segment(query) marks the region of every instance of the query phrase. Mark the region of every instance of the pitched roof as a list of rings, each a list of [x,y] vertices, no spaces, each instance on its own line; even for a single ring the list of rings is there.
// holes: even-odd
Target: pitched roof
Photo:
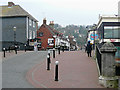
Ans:
[[[52,34],[53,36],[55,34],[52,29],[49,25],[45,25],[46,27]]]
[[[20,6],[19,5],[15,5],[11,7],[8,7],[8,5],[4,6],[0,6],[0,17],[7,17],[20,16],[28,16],[35,21],[38,21],[26,11]]]

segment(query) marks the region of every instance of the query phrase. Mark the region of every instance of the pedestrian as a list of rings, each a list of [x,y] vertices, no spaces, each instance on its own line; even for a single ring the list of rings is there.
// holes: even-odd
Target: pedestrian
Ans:
[[[81,49],[82,51],[82,47],[81,45]]]
[[[91,54],[92,48],[92,44],[91,46],[90,41],[88,41],[87,48],[87,53],[89,58],[89,56],[92,57]]]

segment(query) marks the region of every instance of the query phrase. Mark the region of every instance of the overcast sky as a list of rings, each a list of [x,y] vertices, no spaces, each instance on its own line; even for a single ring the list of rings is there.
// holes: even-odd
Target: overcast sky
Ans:
[[[98,23],[98,20],[99,14],[104,15],[111,15],[118,14],[118,3],[120,0],[2,0],[0,3],[2,5],[7,5],[7,2],[10,1],[14,2],[15,4],[19,5],[25,9],[27,11],[34,17],[39,21],[39,25],[43,24],[42,23],[43,18],[45,18],[46,16],[47,22],[48,25],[50,21],[54,21],[54,22],[64,26],[67,25],[71,24],[80,25],[91,25],[95,23]]]

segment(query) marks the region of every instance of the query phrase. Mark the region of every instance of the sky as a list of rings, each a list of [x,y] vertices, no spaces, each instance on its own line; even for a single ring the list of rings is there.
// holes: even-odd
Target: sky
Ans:
[[[120,0],[1,0],[0,3],[0,5],[7,5],[8,2],[11,1],[15,3],[16,5],[20,5],[23,8],[39,21],[39,25],[41,25],[43,21],[44,17],[45,18],[47,19],[47,23],[48,25],[50,21],[55,21],[53,22],[61,25],[64,26],[71,24],[80,25],[90,25],[97,24],[99,20],[99,15],[111,15],[118,14],[118,3]]]

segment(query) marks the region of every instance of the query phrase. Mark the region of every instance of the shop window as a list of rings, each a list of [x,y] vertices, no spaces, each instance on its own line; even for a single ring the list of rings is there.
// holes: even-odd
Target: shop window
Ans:
[[[105,26],[104,29],[104,38],[109,39],[120,39],[120,34],[119,36],[120,31],[120,27],[114,26]]]

